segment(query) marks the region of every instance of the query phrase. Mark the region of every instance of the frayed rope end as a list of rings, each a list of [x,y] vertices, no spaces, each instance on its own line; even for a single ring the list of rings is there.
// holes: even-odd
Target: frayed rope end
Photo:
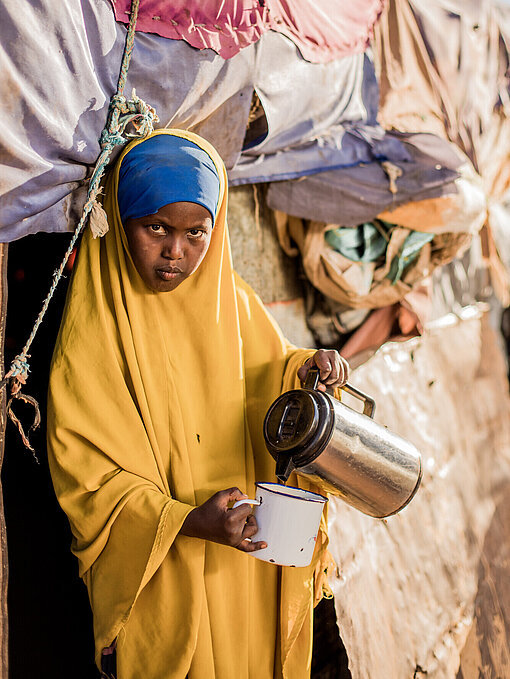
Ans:
[[[40,410],[39,405],[36,399],[30,396],[23,394],[21,390],[26,383],[30,369],[27,360],[30,356],[23,353],[15,357],[8,372],[0,383],[0,388],[4,388],[9,381],[11,396],[7,404],[6,413],[9,418],[17,428],[26,448],[31,451],[36,462],[40,463],[19,419],[15,414],[12,408],[13,400],[18,399],[33,406],[35,411],[34,421],[30,427],[28,433],[32,432],[39,427],[41,420]]]
[[[20,420],[15,414],[12,408],[13,399],[18,399],[33,406],[35,411],[34,421],[28,430],[28,434],[36,429],[40,426],[41,418],[39,405],[36,399],[30,396],[24,394],[19,390],[15,393],[13,393],[7,404],[7,415],[9,418],[17,428],[24,444],[27,449],[31,451],[34,458],[37,464],[40,464],[39,460],[36,455],[34,449],[30,443],[28,436],[24,430]],[[15,385],[12,386],[13,390]]]

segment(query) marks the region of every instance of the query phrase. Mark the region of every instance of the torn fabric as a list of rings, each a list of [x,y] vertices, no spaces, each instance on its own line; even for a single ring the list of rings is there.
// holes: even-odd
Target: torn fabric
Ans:
[[[359,0],[354,5],[338,0],[317,0],[311,3],[306,0],[227,0],[221,3],[211,0],[174,0],[171,4],[165,0],[144,0],[140,7],[137,30],[173,39],[181,39],[198,49],[210,48],[226,59],[233,57],[242,49],[259,40],[264,33],[270,30],[278,32],[288,37],[298,46],[303,57],[311,62],[324,62],[365,50],[373,33],[373,27],[385,5],[385,0]],[[128,23],[131,0],[111,0],[117,21]]]

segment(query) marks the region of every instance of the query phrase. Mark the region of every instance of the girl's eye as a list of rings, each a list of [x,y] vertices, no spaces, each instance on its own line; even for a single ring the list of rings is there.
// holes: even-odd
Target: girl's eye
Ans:
[[[199,238],[203,236],[204,235],[204,231],[200,229],[190,229],[187,234],[193,238]]]
[[[163,226],[161,225],[155,224],[151,224],[153,225],[149,225],[149,227],[150,231],[154,233],[161,234],[165,233],[165,230]]]

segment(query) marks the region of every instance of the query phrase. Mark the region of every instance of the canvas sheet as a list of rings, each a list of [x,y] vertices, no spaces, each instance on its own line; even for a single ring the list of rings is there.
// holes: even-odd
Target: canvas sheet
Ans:
[[[98,138],[104,125],[110,97],[115,91],[125,41],[125,29],[115,22],[109,0],[71,0],[63,5],[44,0],[37,5],[9,0],[0,5],[0,66],[3,75],[0,85],[3,103],[3,134],[0,140],[0,156],[3,163],[0,192],[0,239],[5,242],[39,231],[66,231],[69,221],[76,221],[75,212],[81,209],[85,193],[79,191],[99,154]],[[245,72],[254,59],[253,49],[248,48],[234,60],[226,61],[211,51],[198,52],[182,41],[170,41],[156,36],[138,34],[125,93],[136,87],[138,95],[158,109],[162,125],[189,127],[208,121],[220,110],[224,125],[212,125],[222,134],[216,134],[215,142],[228,162],[232,163],[241,146],[250,104],[252,87],[246,87]]]
[[[232,184],[262,182],[292,178],[338,168],[335,183],[349,184],[350,201],[335,191],[327,201],[337,223],[362,222],[371,201],[370,218],[395,201],[379,162],[386,160],[404,162],[406,178],[401,181],[398,199],[405,202],[415,196],[407,179],[421,169],[419,155],[397,136],[385,133],[376,122],[378,90],[370,54],[356,54],[323,64],[305,62],[294,43],[279,33],[271,31],[227,61],[210,49],[195,50],[182,40],[172,40],[138,32],[126,89],[128,94],[134,86],[138,95],[156,108],[162,125],[196,130],[213,143],[225,160]],[[3,162],[0,184],[0,241],[7,242],[38,231],[64,231],[75,226],[85,198],[86,180],[99,153],[98,139],[106,117],[110,97],[115,90],[126,30],[115,21],[109,0],[71,0],[62,7],[43,0],[36,6],[9,0],[0,6],[0,66],[4,75],[0,85],[3,102],[4,133],[0,141],[0,156]],[[242,152],[253,92],[257,91],[267,122],[267,134],[258,143]],[[428,178],[419,187],[421,197],[434,195],[455,176],[451,165],[434,172],[432,183]],[[317,204],[314,188],[305,183],[298,187],[299,201],[309,207]],[[366,165],[360,175],[359,163]],[[34,42],[34,35],[45,37]]]
[[[346,226],[354,226],[370,220],[385,210],[393,209],[412,200],[424,200],[458,192],[455,184],[462,161],[454,148],[432,134],[401,134],[397,132],[386,132],[382,138],[382,144],[376,137],[363,145],[366,159],[362,164],[316,173],[291,181],[275,182],[270,185],[267,196],[268,204],[273,208],[294,216]],[[395,180],[392,193],[390,177],[383,167],[384,161],[390,161],[400,174]]]
[[[460,0],[392,0],[375,27],[374,50],[378,71],[381,99],[377,119],[384,128],[413,134],[424,132],[452,142],[467,155],[482,178],[481,187],[490,205],[508,203],[510,191],[510,7],[489,0],[464,2]],[[375,153],[370,166],[329,171],[303,179],[270,185],[268,199],[272,207],[305,218],[331,222],[338,213],[335,198],[342,194],[343,225],[352,225],[366,219],[379,200],[391,202],[391,209],[410,200],[425,200],[419,193],[406,192],[406,184],[413,167],[411,163],[396,163],[404,173],[399,185],[404,192],[393,196],[385,194],[381,179],[383,172]],[[500,220],[493,230],[498,232],[498,249],[509,247],[502,245]],[[441,164],[441,143],[435,142],[438,160]],[[505,230],[510,241],[510,222],[506,221]],[[248,162],[245,153],[240,162]],[[328,147],[320,138],[317,143]],[[425,180],[423,191],[428,188]]]
[[[305,59],[314,62],[325,62],[356,52],[364,51],[372,34],[373,26],[384,6],[386,0],[359,0],[354,4],[346,3],[342,0],[315,0],[312,4],[306,0],[294,0],[290,2],[282,0],[227,0],[219,3],[215,0],[174,0],[171,4],[166,0],[144,0],[140,7],[137,24],[137,30],[173,39],[183,39],[197,49],[211,48],[225,58],[231,58],[243,48],[255,42],[268,30],[279,32],[293,40]],[[111,0],[117,21],[128,23],[131,0]]]
[[[0,60],[3,76],[0,86],[3,101],[4,133],[0,142],[0,152],[3,163],[0,191],[0,239],[5,242],[39,231],[64,231],[75,222],[84,199],[84,182],[99,153],[98,138],[104,124],[110,98],[115,90],[123,49],[126,28],[115,22],[109,0],[71,0],[62,6],[43,0],[36,6],[9,0],[0,6]],[[269,32],[258,41],[227,61],[211,50],[196,51],[185,42],[138,33],[125,92],[135,87],[138,95],[155,107],[161,119],[160,125],[194,129],[215,144],[230,169],[234,166],[242,149],[253,89],[259,91],[265,107],[269,131],[260,149],[275,151],[320,134],[343,121],[362,126],[374,117],[377,106],[373,65],[362,53],[325,64],[312,64],[303,60],[294,44],[279,33]],[[284,153],[280,155],[276,172],[284,175],[289,161]],[[349,164],[353,151],[351,142],[341,154],[344,164]],[[309,164],[324,167],[318,148]],[[45,37],[34,42],[34,35]]]
[[[485,182],[487,194],[499,200],[510,186],[510,55],[510,7],[490,0],[392,0],[375,29],[374,49],[379,66],[381,98],[379,120],[383,126],[409,132],[428,131],[449,139],[466,153]]]
[[[507,217],[503,225],[500,219],[510,195],[510,5],[490,0],[463,2],[459,0],[392,0],[377,27],[373,46],[381,75],[380,81],[381,99],[379,119],[382,124],[404,131],[428,130],[456,144],[470,159],[481,178],[489,207],[488,217],[482,231],[485,257],[489,265],[492,286],[504,307],[510,303],[510,275],[503,264],[504,254],[510,244],[510,222]]]
[[[451,315],[442,327],[430,328],[425,335],[402,344],[388,344],[352,373],[350,382],[376,399],[376,420],[415,443],[423,455],[424,477],[417,495],[401,513],[382,521],[365,516],[339,499],[330,500],[330,548],[338,565],[338,575],[332,579],[339,629],[346,647],[353,679],[372,677],[455,679],[462,658],[464,677],[510,677],[508,621],[502,617],[510,608],[509,592],[508,531],[503,530],[502,519],[508,515],[508,492],[510,476],[510,404],[504,359],[487,317],[480,318],[472,308],[464,311],[464,321]],[[500,589],[491,588],[491,576]]]

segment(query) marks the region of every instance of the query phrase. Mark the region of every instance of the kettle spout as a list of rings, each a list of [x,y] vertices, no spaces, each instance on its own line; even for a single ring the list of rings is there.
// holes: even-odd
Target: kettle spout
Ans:
[[[287,455],[283,455],[279,454],[276,461],[276,477],[280,483],[285,484],[295,467],[291,456]]]

